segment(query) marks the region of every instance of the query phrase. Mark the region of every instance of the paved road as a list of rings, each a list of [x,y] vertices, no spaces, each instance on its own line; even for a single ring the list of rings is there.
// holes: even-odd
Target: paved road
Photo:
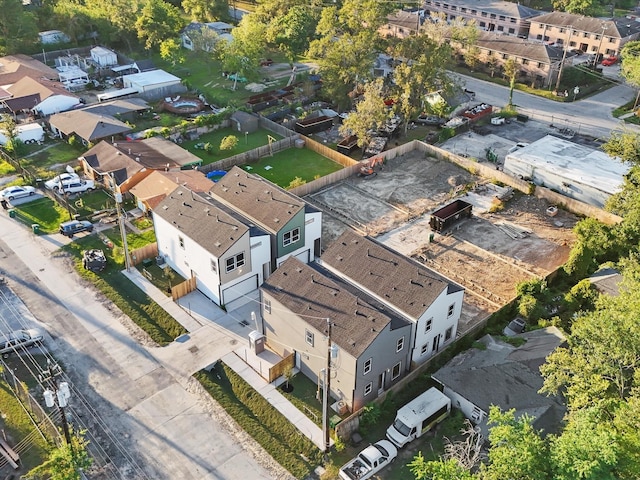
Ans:
[[[115,467],[103,478],[142,479],[228,479],[233,480],[291,478],[268,455],[233,426],[215,403],[200,394],[195,382],[184,376],[167,359],[176,358],[158,347],[141,345],[135,338],[140,336],[110,305],[80,280],[57,250],[67,239],[59,235],[37,237],[2,212],[0,216],[0,272],[54,339],[45,344],[64,365],[73,382],[76,395],[71,401],[72,407],[85,400],[96,415],[78,419],[103,432],[95,440],[113,460]],[[200,349],[196,354],[206,354],[215,359],[231,350],[236,341],[233,335],[211,335],[211,328],[193,334],[192,342],[185,344],[185,348],[193,348],[197,341]],[[181,348],[173,342],[172,349]]]
[[[515,90],[513,97],[513,103],[517,106],[519,111],[543,122],[563,127],[567,126],[575,131],[607,139],[611,130],[626,130],[640,132],[638,126],[627,124],[611,115],[612,110],[634,99],[636,94],[635,90],[627,85],[618,85],[590,97],[569,103],[558,102]],[[458,75],[467,89],[476,92],[476,101],[488,103],[492,105],[502,107],[508,102],[509,88],[505,87],[464,75]]]

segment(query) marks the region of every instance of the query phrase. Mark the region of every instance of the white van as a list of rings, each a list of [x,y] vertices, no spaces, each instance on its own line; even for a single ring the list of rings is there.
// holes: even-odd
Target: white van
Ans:
[[[436,388],[431,388],[398,410],[396,417],[392,425],[388,429],[385,436],[400,449],[408,443],[421,436],[447,417],[449,415],[451,407],[451,400]]]

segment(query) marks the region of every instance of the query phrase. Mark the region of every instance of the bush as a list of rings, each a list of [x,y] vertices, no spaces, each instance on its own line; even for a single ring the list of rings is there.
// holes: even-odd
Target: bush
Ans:
[[[373,403],[364,407],[360,416],[360,429],[365,435],[369,428],[376,425],[382,413],[380,407],[377,403]]]

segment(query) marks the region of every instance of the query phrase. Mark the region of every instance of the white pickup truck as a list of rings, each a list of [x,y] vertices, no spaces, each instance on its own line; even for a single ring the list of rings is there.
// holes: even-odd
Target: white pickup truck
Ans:
[[[368,479],[395,460],[397,453],[397,449],[392,443],[387,440],[381,440],[367,447],[352,460],[342,467],[339,472],[340,479],[345,480],[364,480]]]

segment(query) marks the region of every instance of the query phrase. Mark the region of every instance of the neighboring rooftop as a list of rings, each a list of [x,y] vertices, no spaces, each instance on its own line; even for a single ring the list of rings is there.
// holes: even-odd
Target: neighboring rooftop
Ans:
[[[623,279],[623,278],[619,271],[613,268],[602,268],[587,278],[600,293],[612,296],[618,296],[620,292],[620,288],[619,286]]]
[[[587,32],[602,35],[604,27],[604,36],[615,38],[625,38],[632,35],[640,33],[640,22],[624,18],[617,18],[601,19],[563,12],[553,12],[539,16],[532,20],[537,23],[561,27],[570,27],[576,31]]]
[[[433,378],[486,412],[495,404],[504,410],[515,409],[517,414],[528,413],[538,418],[536,428],[542,428],[547,433],[557,430],[565,410],[565,406],[559,397],[542,395],[538,393],[544,384],[539,369],[549,354],[565,342],[565,338],[556,327],[548,327],[517,335],[527,340],[521,347],[514,347],[487,335],[479,340],[487,346],[485,350],[472,348],[456,356],[443,367],[433,374]]]
[[[450,0],[452,1],[435,2],[450,5],[455,5],[459,8],[464,7],[470,10],[476,10],[517,18],[526,19],[540,15],[545,12],[538,10],[517,3],[505,1],[483,0]],[[427,2],[425,8],[428,9],[431,2]]]
[[[167,196],[154,210],[154,214],[165,220],[217,258],[219,258],[244,235],[249,231],[248,227],[223,211],[214,201],[208,200],[184,187],[180,186]]]
[[[534,169],[543,169],[567,180],[567,182],[574,181],[594,188],[611,195],[617,193],[622,187],[624,175],[629,171],[630,166],[615,158],[610,157],[604,152],[563,139],[551,135],[547,135],[541,139],[513,152],[508,154],[506,158],[511,158],[529,165]]]
[[[331,339],[343,350],[357,359],[366,350],[380,333],[389,325],[392,330],[409,324],[392,314],[380,310],[369,301],[365,293],[354,294],[357,290],[342,281],[337,277],[316,264],[305,264],[294,257],[290,257],[260,286],[282,304],[318,331],[326,331],[326,319],[330,317],[335,334]]]
[[[51,80],[58,80],[59,76],[56,70],[29,56],[22,54],[16,54],[3,57],[0,57],[0,86],[10,85],[16,82],[25,76],[29,76],[35,78],[45,78]]]
[[[168,172],[156,170],[129,190],[131,194],[146,202],[150,209],[155,209],[160,202],[169,194],[181,185],[196,193],[201,193],[208,192],[213,185],[214,182],[210,180],[200,172],[196,170],[184,170]]]
[[[75,134],[88,142],[96,143],[95,141],[113,136],[117,136],[131,131],[131,127],[127,124],[108,115],[102,115],[85,110],[74,110],[57,114],[51,116],[49,122],[55,128],[68,136]]]
[[[359,235],[351,229],[347,229],[339,238],[332,243],[322,255],[319,263],[339,272],[369,291],[384,302],[393,305],[399,310],[414,318],[419,318],[444,291],[452,292],[462,290],[460,286],[450,282],[440,275],[421,264],[396,252],[373,240]]]
[[[301,210],[305,210],[305,202],[296,196],[280,188],[259,176],[250,174],[235,165],[230,171],[215,184],[210,193],[222,202],[231,206],[257,224],[271,233],[277,232],[285,225]]]
[[[479,47],[501,53],[505,53],[537,62],[541,63],[548,64],[562,60],[564,52],[561,47],[554,47],[530,40],[512,36],[502,35],[495,32],[479,31],[478,39],[476,43]]]
[[[101,115],[108,115],[112,116],[134,112],[139,112],[148,110],[150,108],[147,102],[140,98],[130,98],[128,99],[119,99],[111,101],[99,103],[85,107],[81,110]]]
[[[169,83],[180,82],[180,78],[160,69],[156,69],[154,70],[146,71],[139,73],[123,76],[123,82],[129,81],[143,87],[155,85],[162,83]]]

